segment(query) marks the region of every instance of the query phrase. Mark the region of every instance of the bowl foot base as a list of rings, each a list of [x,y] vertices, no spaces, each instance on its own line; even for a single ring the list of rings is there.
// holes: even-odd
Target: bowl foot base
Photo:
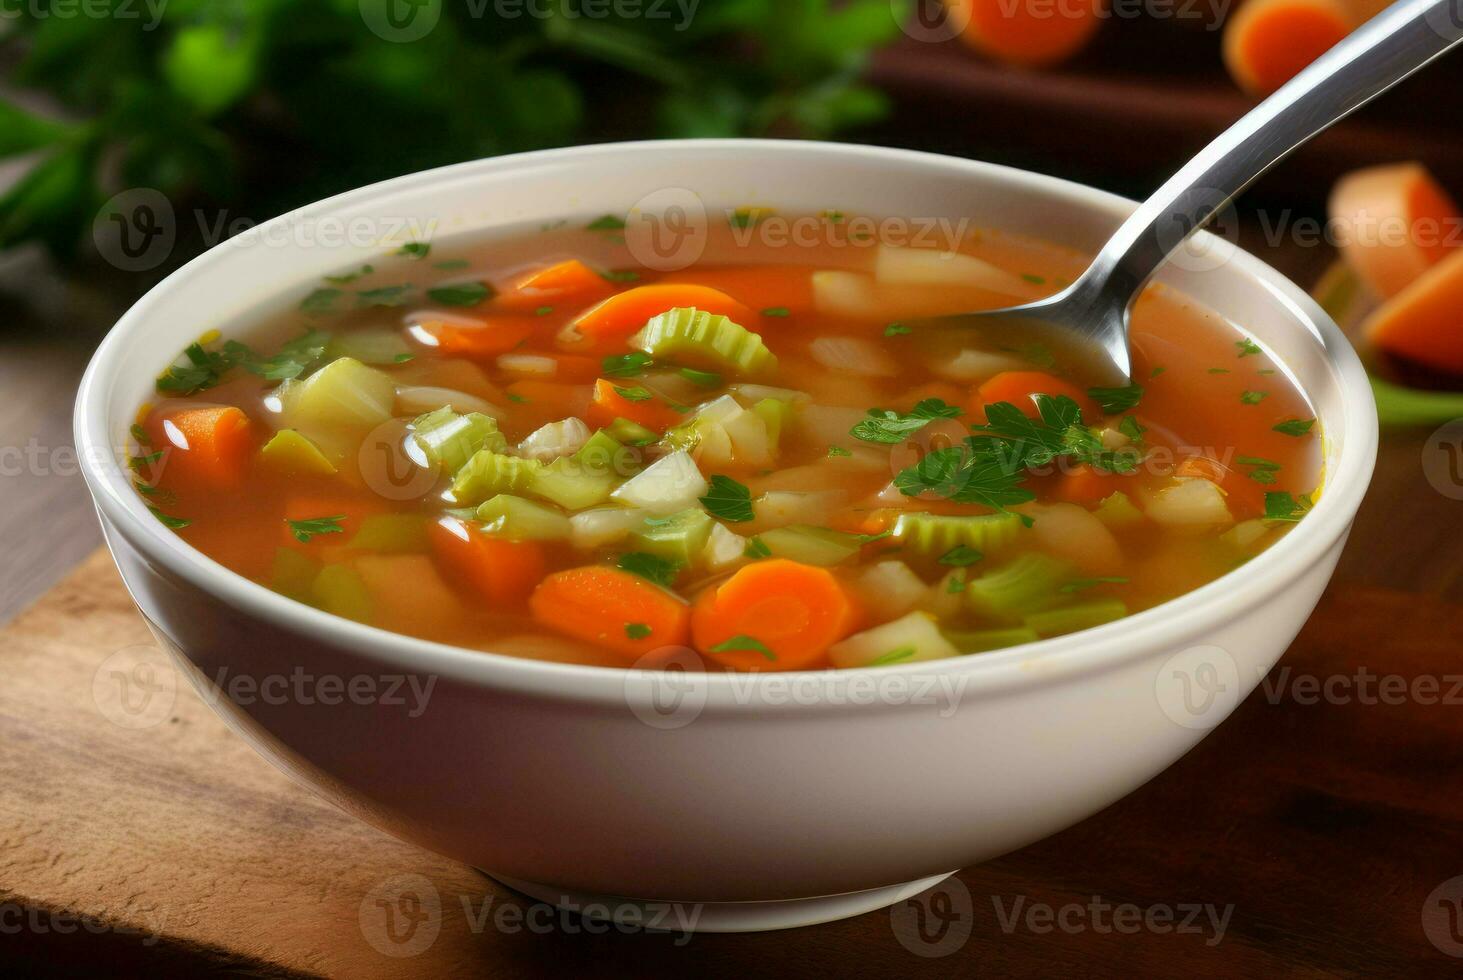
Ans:
[[[490,873],[493,879],[522,894],[585,917],[636,926],[682,932],[724,933],[757,932],[808,926],[844,919],[895,904],[922,892],[950,876],[953,871],[910,882],[844,894],[794,900],[705,903],[662,902],[572,891]]]

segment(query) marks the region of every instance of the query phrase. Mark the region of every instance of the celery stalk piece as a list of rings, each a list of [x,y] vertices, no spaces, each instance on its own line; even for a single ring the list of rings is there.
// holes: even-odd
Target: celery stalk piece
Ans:
[[[353,358],[346,357],[332,361],[303,380],[292,380],[280,386],[278,393],[281,409],[281,420],[286,427],[298,429],[318,445],[330,451],[345,453],[352,451],[363,433],[393,416],[396,384],[390,376]]]
[[[309,439],[293,429],[283,429],[276,433],[259,451],[260,461],[270,468],[289,473],[312,473],[331,476],[337,472],[336,466]]]
[[[1005,629],[962,631],[944,630],[946,638],[963,654],[974,654],[1034,642],[1041,638],[1036,631],[1027,627],[1016,627]]]
[[[569,519],[571,527],[571,542],[576,548],[587,549],[597,548],[623,540],[642,525],[648,514],[640,510],[617,507],[606,507],[589,510],[573,515]]]
[[[476,518],[483,523],[482,532],[515,540],[553,541],[570,539],[572,528],[568,518],[556,510],[523,498],[507,494],[500,494],[480,505]]]
[[[1090,628],[1123,618],[1128,614],[1127,605],[1120,600],[1108,598],[1089,601],[1070,606],[1029,613],[1023,618],[1027,627],[1043,637],[1067,634]]]
[[[612,473],[591,471],[572,458],[565,457],[534,469],[525,488],[530,494],[552,502],[570,511],[583,510],[606,502],[619,482]]]
[[[676,308],[653,318],[630,341],[630,346],[643,351],[658,359],[671,360],[750,375],[770,372],[776,369],[777,359],[766,346],[761,337],[726,317],[690,308]]]
[[[912,612],[902,618],[875,628],[857,633],[830,647],[828,653],[835,666],[842,668],[893,665],[949,658],[958,655],[958,651],[940,632],[933,617],[924,612]]]
[[[678,451],[663,457],[613,491],[611,497],[622,504],[645,509],[657,515],[667,515],[696,506],[700,498],[708,492],[709,485],[690,455],[684,451]]]
[[[910,554],[935,560],[958,546],[972,548],[987,556],[998,553],[1011,544],[1024,530],[1018,514],[1010,513],[964,516],[952,516],[923,513],[902,514],[895,523],[893,536]]]
[[[321,569],[312,583],[311,592],[313,603],[328,612],[360,622],[370,622],[373,605],[368,590],[358,573],[347,564],[331,564]]]
[[[484,449],[474,454],[456,474],[451,489],[451,494],[458,506],[475,506],[499,493],[526,493],[534,475],[542,466],[535,461],[509,456]]]
[[[1029,552],[1019,556],[1005,566],[968,580],[963,594],[969,609],[979,614],[1002,619],[1019,619],[1023,616],[1058,604],[1065,598],[1059,593],[1060,586],[1071,578],[1071,569],[1067,564],[1040,553]]]
[[[479,413],[458,414],[449,407],[444,407],[415,419],[413,423],[413,438],[430,461],[450,473],[457,473],[480,449],[503,454],[508,445],[493,418]]]
[[[1102,500],[1094,512],[1098,519],[1110,529],[1121,530],[1141,524],[1145,519],[1143,513],[1132,502],[1130,497],[1122,491],[1117,491]]]
[[[590,474],[608,474],[619,480],[627,479],[643,470],[643,453],[638,449],[623,445],[603,428],[592,435],[572,458]]]
[[[640,446],[649,445],[658,440],[658,434],[653,430],[625,418],[616,418],[604,431],[614,439],[627,446]]]
[[[794,402],[772,398],[764,398],[753,404],[752,411],[762,419],[766,427],[768,440],[771,451],[774,455],[779,447],[782,432],[792,421],[795,410]]]
[[[773,556],[812,565],[827,567],[839,564],[857,555],[861,547],[856,536],[805,524],[765,530],[758,536]]]
[[[414,513],[373,514],[363,520],[358,531],[347,543],[349,548],[385,554],[422,553],[430,552],[427,515]]]
[[[707,544],[715,522],[701,509],[689,509],[668,516],[643,520],[631,536],[635,550],[645,552],[677,562],[686,568],[694,566]]]

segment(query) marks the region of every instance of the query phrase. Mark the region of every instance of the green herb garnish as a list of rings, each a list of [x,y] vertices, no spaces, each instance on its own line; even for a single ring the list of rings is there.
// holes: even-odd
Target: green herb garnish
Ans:
[[[639,402],[649,400],[655,396],[647,389],[641,386],[627,387],[623,387],[615,386],[613,390],[620,396],[628,401],[635,402]]]
[[[681,566],[679,562],[644,552],[632,552],[621,555],[616,564],[619,569],[638,576],[668,589],[673,585],[681,570]]]
[[[586,231],[620,231],[626,229],[626,222],[622,219],[611,214],[607,214],[586,225]]]
[[[1046,279],[1043,277],[1038,275],[1027,273],[1022,273],[1021,278],[1027,282],[1032,284],[1041,285],[1046,283]]]
[[[734,636],[709,648],[714,653],[744,651],[751,651],[759,653],[769,661],[776,661],[776,656],[765,644],[753,637],[744,634]]]
[[[1306,435],[1312,430],[1316,420],[1312,419],[1292,419],[1284,421],[1272,427],[1272,430],[1289,436],[1298,437]]]
[[[357,305],[364,307],[397,307],[403,305],[410,299],[413,289],[412,284],[399,284],[361,291],[357,293]]]
[[[888,337],[893,337],[911,334],[912,330],[909,326],[899,323],[891,323],[884,328],[883,336]]]
[[[962,410],[937,398],[921,400],[908,414],[885,409],[870,409],[867,417],[856,424],[850,431],[851,435],[863,441],[884,444],[898,444],[936,419],[952,419],[962,415]]]
[[[749,487],[725,475],[714,475],[710,478],[708,493],[699,500],[712,516],[734,523],[746,522],[755,519]]]
[[[831,458],[838,457],[850,457],[854,454],[849,450],[845,448],[837,446],[830,446],[826,455]]]
[[[1246,390],[1241,394],[1240,399],[1241,403],[1247,405],[1258,405],[1264,398],[1268,397],[1269,392],[1250,390]]]
[[[911,658],[918,652],[914,646],[904,646],[896,649],[882,655],[869,662],[868,666],[880,666],[894,663]]]
[[[356,271],[339,275],[329,276],[331,275],[324,276],[325,281],[335,284],[347,284],[373,272],[375,268],[369,264],[364,264]]]
[[[770,549],[760,537],[753,536],[749,539],[744,549],[744,556],[748,558],[759,559],[770,557],[772,553]]]
[[[428,243],[416,242],[409,242],[400,247],[394,254],[398,256],[408,257],[417,260],[425,259],[429,254],[432,246]]]
[[[495,292],[485,283],[479,281],[434,287],[428,290],[427,295],[431,301],[447,306],[462,307],[475,306],[494,296]]]
[[[631,639],[642,639],[650,636],[653,632],[650,626],[643,623],[627,623],[624,628],[626,636]]]
[[[637,375],[653,365],[651,355],[637,351],[626,354],[603,357],[601,364],[602,374],[613,377],[631,377]]]
[[[277,353],[268,357],[260,358],[242,345],[236,345],[233,349],[241,364],[250,372],[268,380],[282,381],[298,377],[323,357],[330,338],[330,334],[317,330],[310,330],[301,336],[284,344]]]
[[[964,576],[958,575],[951,575],[947,581],[946,590],[946,594],[959,594],[965,592],[968,584]]]
[[[763,316],[775,318],[785,318],[791,315],[790,309],[786,307],[771,307],[761,311]]]
[[[1297,522],[1312,508],[1312,503],[1308,495],[1301,495],[1297,498],[1288,492],[1272,492],[1265,492],[1265,520],[1284,522]]]
[[[319,315],[333,311],[338,300],[343,295],[343,291],[337,288],[317,288],[304,298],[299,305],[299,309],[308,315]]]
[[[432,268],[445,271],[458,270],[470,267],[470,262],[464,259],[451,259],[434,263]]]
[[[1104,411],[1110,414],[1116,414],[1130,410],[1138,404],[1144,392],[1143,388],[1135,383],[1119,387],[1092,387],[1088,389],[1088,395],[1101,406]]]
[[[554,312],[554,307],[550,306],[540,306],[535,311],[535,315],[540,317],[550,315]]]
[[[955,567],[966,567],[983,559],[983,553],[978,550],[965,545],[957,545],[941,556],[938,560],[939,564]]]
[[[1034,420],[1008,401],[986,405],[987,425],[972,426],[972,431],[989,435],[993,440],[1003,443],[1013,464],[1019,469],[1045,466],[1058,457],[1066,456],[1108,472],[1128,473],[1137,468],[1138,456],[1130,450],[1106,450],[1098,434],[1083,424],[1080,407],[1071,397],[1037,394],[1033,397],[1040,416]]]
[[[689,368],[680,368],[678,374],[697,385],[709,388],[721,387],[722,382],[722,376],[714,372],[700,370]]]
[[[1118,430],[1132,440],[1136,442],[1141,441],[1143,434],[1148,430],[1132,416],[1125,416],[1119,421]]]
[[[188,527],[192,523],[191,520],[167,515],[156,507],[150,506],[147,508],[156,518],[168,528],[176,530]]]
[[[135,441],[141,446],[148,446],[153,443],[150,437],[140,424],[134,424],[130,427],[129,431]]]
[[[340,533],[344,530],[340,522],[346,519],[344,514],[326,517],[298,520],[285,519],[293,536],[302,543],[307,543],[315,536],[334,533]]]
[[[1242,358],[1263,353],[1262,349],[1252,339],[1247,338],[1234,342],[1238,352],[1237,357]]]
[[[1219,367],[1212,367],[1207,369],[1207,373],[1214,375],[1219,375],[1231,373],[1230,369]]]
[[[639,281],[641,277],[639,273],[633,270],[607,270],[600,273],[601,277],[610,282],[615,283],[626,283]]]

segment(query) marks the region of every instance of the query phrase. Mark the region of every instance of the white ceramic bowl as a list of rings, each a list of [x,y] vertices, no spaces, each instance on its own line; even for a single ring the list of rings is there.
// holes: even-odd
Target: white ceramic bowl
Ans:
[[[170,357],[208,327],[238,330],[263,303],[381,252],[379,242],[324,248],[284,229],[389,217],[437,222],[438,235],[621,211],[663,188],[693,189],[714,213],[750,202],[808,214],[831,206],[874,215],[958,216],[1093,251],[1133,204],[1096,190],[1034,174],[948,157],[846,145],[749,140],[604,145],[487,160],[400,178],[333,198],[261,226],[261,237],[231,240],[183,267],[132,308],[100,346],[79,389],[74,432],[106,537],[129,590],[164,645],[232,725],[275,765],[370,824],[487,871],[536,896],[564,902],[592,893],[701,904],[700,929],[766,928],[820,921],[888,904],[959,868],[1016,849],[1075,823],[1137,788],[1184,754],[1249,692],[1294,638],[1328,581],[1372,471],[1378,430],[1371,394],[1353,349],[1305,292],[1243,252],[1211,271],[1168,270],[1162,278],[1255,333],[1311,397],[1326,435],[1326,492],[1295,531],[1240,570],[1166,604],[1108,626],[1015,649],[946,661],[845,672],[747,676],[658,674],[535,662],[441,646],[337,619],[256,586],[198,553],[153,518],[130,485],[120,451],[135,410]],[[219,695],[218,677],[290,677],[369,678],[383,695],[395,676],[411,675],[431,695],[328,705],[308,692],[268,698]]]

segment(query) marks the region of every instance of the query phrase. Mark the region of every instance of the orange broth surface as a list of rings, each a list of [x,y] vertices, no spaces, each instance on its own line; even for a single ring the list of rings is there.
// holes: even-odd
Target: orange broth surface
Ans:
[[[214,330],[161,377],[157,399],[140,408],[131,451],[139,489],[159,517],[199,551],[253,581],[336,614],[412,636],[521,657],[606,666],[653,665],[692,647],[711,670],[781,670],[890,664],[974,654],[1102,624],[1166,601],[1219,577],[1274,543],[1309,508],[1320,482],[1320,432],[1304,397],[1274,360],[1239,329],[1162,285],[1148,288],[1133,314],[1134,390],[1098,395],[1081,362],[1028,340],[913,322],[919,317],[1022,302],[1056,290],[1080,273],[1086,258],[1055,245],[991,231],[968,232],[946,246],[988,264],[982,277],[936,253],[839,233],[846,216],[822,217],[815,243],[767,242],[743,221],[712,230],[700,261],[672,273],[642,267],[614,221],[407,249],[317,284],[302,304],[221,339]],[[436,424],[456,433],[434,450],[423,440]],[[1030,454],[1047,439],[1079,451]]]

